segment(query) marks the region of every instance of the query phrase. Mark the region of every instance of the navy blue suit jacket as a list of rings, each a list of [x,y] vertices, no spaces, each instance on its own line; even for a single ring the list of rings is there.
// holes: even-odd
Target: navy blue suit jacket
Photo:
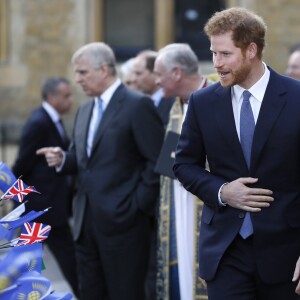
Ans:
[[[219,263],[225,251],[238,233],[243,221],[244,212],[229,206],[223,207],[218,204],[218,191],[223,183],[232,181],[241,177],[253,177],[258,178],[258,183],[252,186],[270,189],[274,192],[274,201],[269,208],[264,208],[258,213],[251,213],[254,230],[254,248],[258,271],[262,279],[268,283],[274,283],[291,280],[296,262],[300,254],[300,83],[280,75],[270,69],[270,78],[261,107],[255,130],[251,158],[250,171],[247,167],[237,133],[233,113],[230,88],[224,88],[218,83],[196,92],[191,96],[188,110],[178,145],[174,170],[175,174],[183,184],[185,188],[203,200],[204,204],[201,224],[200,245],[200,276],[206,280],[210,280],[214,277]],[[206,158],[211,172],[205,170]]]

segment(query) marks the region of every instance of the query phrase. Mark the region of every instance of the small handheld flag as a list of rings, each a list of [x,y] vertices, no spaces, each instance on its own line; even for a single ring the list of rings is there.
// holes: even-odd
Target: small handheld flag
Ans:
[[[27,186],[21,179],[17,179],[16,181],[1,197],[2,200],[7,200],[11,199],[17,201],[17,202],[21,202],[25,199],[23,198],[29,194],[29,193],[34,192],[39,193],[35,188],[34,186]]]
[[[25,211],[25,203],[28,201],[25,201],[9,213],[0,219],[0,222],[10,221],[14,220],[22,215]]]
[[[0,240],[6,238],[9,234],[9,233],[8,229],[1,224],[0,225]]]
[[[18,246],[31,244],[43,241],[47,238],[51,229],[51,226],[40,223],[32,222],[26,222],[19,237],[18,242],[13,246]]]
[[[51,208],[47,208],[47,209],[40,211],[33,211],[35,210],[30,211],[26,214],[19,218],[12,220],[8,221],[0,219],[0,224],[6,224],[8,229],[15,229],[22,226],[25,222],[29,222],[37,218],[49,210]]]
[[[39,273],[35,271],[30,271],[23,274],[15,281],[13,285],[5,289],[0,292],[0,296],[1,300],[22,299],[45,299],[51,292],[51,283],[48,279],[44,277]]]
[[[29,271],[33,271],[41,272],[42,262],[42,243],[34,243],[34,244],[23,246],[17,247],[13,247],[7,254],[0,262],[0,291],[5,289],[11,285],[15,280],[23,274]],[[0,297],[1,300],[3,299]]]

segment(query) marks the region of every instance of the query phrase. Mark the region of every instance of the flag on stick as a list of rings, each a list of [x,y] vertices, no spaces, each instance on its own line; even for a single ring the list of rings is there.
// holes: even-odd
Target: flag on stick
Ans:
[[[25,211],[25,203],[28,201],[25,201],[9,213],[5,215],[5,216],[0,219],[0,223],[3,223],[5,221],[11,221],[16,219],[22,215]]]
[[[45,224],[33,222],[26,222],[19,237],[19,238],[18,242],[13,246],[18,246],[31,244],[43,241],[47,238],[51,229],[51,226]]]
[[[34,186],[27,186],[20,178],[18,179],[17,179],[15,183],[1,196],[1,200],[7,200],[11,199],[17,201],[17,202],[21,202],[23,201],[25,196],[32,192],[39,193],[35,188]]]
[[[30,271],[23,274],[17,279],[13,285],[5,289],[0,292],[0,300],[25,299],[35,300],[40,299],[48,299],[46,298],[51,292],[51,283],[48,279],[44,277],[39,273],[35,271]]]
[[[15,280],[23,274],[29,271],[33,271],[41,272],[42,262],[42,243],[34,243],[34,244],[17,247],[13,247],[7,254],[0,262],[0,291],[5,289],[14,283]],[[1,300],[3,299],[0,297]]]
[[[0,224],[0,240],[7,237],[9,234],[9,233],[8,229],[4,227],[4,226]]]
[[[0,224],[7,224],[9,230],[11,229],[15,229],[22,226],[25,222],[29,222],[37,218],[49,210],[51,208],[47,208],[47,209],[40,211],[37,212],[33,210],[29,212],[23,216],[14,220],[7,221],[5,220],[0,219]]]

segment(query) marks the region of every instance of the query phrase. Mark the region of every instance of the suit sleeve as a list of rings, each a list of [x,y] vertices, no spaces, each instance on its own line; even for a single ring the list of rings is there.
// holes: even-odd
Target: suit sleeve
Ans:
[[[41,156],[36,156],[36,150],[40,148],[45,146],[45,141],[47,138],[47,130],[46,125],[38,120],[33,121],[29,120],[25,125],[22,131],[20,144],[19,145],[19,151],[18,156],[14,165],[12,169],[16,177],[23,175],[25,179],[29,176],[33,167],[37,162],[39,160],[45,160],[45,158]]]
[[[195,99],[193,94],[190,99],[186,117],[182,129],[177,148],[175,161],[173,169],[175,175],[187,190],[195,195],[211,207],[219,207],[218,194],[220,188],[226,181],[219,177],[212,174],[205,169],[206,159],[206,153],[205,144],[198,120],[199,116],[197,113],[195,106],[195,102],[200,99]]]

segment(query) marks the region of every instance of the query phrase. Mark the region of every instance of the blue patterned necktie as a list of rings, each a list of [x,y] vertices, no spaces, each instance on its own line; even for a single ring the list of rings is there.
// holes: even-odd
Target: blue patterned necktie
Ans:
[[[255,127],[255,122],[250,102],[251,93],[246,90],[243,93],[243,102],[241,107],[240,116],[240,141],[248,168],[250,168],[250,164],[252,144],[254,131]],[[249,211],[245,216],[244,220],[239,232],[241,236],[245,239],[253,234],[253,227]]]
[[[97,113],[95,122],[92,130],[90,129],[88,134],[87,149],[86,148],[88,156],[90,156],[92,148],[96,134],[98,130],[99,125],[102,118],[103,112],[103,100],[99,97],[98,96],[98,101],[96,102],[97,106]]]
[[[102,118],[103,112],[103,101],[99,96],[98,99],[98,114],[95,126],[94,138],[95,137],[97,130],[99,126],[100,122]]]

